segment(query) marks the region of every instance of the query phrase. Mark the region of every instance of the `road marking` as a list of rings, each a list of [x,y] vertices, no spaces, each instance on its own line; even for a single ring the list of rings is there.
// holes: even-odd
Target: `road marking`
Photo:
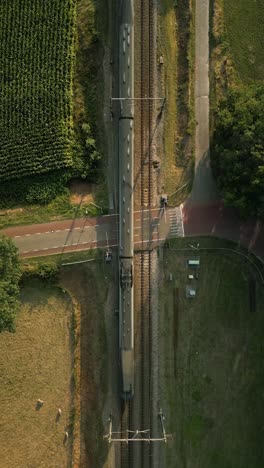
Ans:
[[[146,209],[134,211],[134,215],[136,213],[152,212],[156,212],[156,211],[160,212],[162,210],[159,208],[153,208],[151,209]]]
[[[141,241],[142,240],[134,242],[134,244],[145,243],[150,242],[148,243],[160,241],[164,241],[167,239],[165,238],[158,238],[156,239],[145,240]]]
[[[156,216],[152,216],[154,217],[143,218],[143,221],[152,221],[156,219],[160,219],[160,218]],[[142,221],[142,218],[136,218],[135,221],[138,222]]]
[[[182,227],[183,237],[185,237],[184,225],[183,220],[183,204],[181,204],[180,207],[181,217],[181,221]]]
[[[103,218],[112,216],[113,217],[117,217],[118,215],[118,213],[112,213],[114,214],[109,214],[101,216]]]

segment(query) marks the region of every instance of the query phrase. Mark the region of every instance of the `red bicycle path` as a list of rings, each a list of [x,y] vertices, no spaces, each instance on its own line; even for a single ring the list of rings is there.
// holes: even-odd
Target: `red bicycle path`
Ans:
[[[240,217],[235,209],[225,206],[221,200],[213,201],[197,202],[191,197],[182,205],[183,223],[185,236],[212,236],[230,240],[248,249],[264,262],[264,224],[255,218],[244,220]],[[0,231],[1,233],[13,238],[30,234],[68,229],[75,229],[83,226],[84,218],[76,219],[39,224],[11,227]],[[85,248],[80,246],[63,246],[54,252],[54,249],[43,251],[43,253],[34,253],[32,256],[44,255],[81,250],[85,250],[98,247],[105,247],[105,242],[100,242],[86,245]],[[102,225],[108,223],[113,224],[118,222],[118,218],[116,214],[105,216],[85,219],[85,225],[88,226]],[[117,244],[117,240],[113,239],[111,243],[113,246]]]
[[[233,208],[224,206],[222,200],[202,203],[197,203],[193,200],[189,199],[184,203],[182,208],[185,236],[212,236],[230,240],[248,249],[264,262],[264,226],[262,222],[253,217],[246,220],[241,219],[237,211]]]
[[[13,238],[19,249],[24,248],[20,253],[20,257],[32,257],[45,256],[55,254],[100,248],[105,248],[108,244],[111,248],[118,246],[117,232],[119,220],[117,214],[111,214],[93,218],[79,218],[61,221],[55,221],[48,223],[18,226],[2,229],[0,233]],[[151,240],[145,238],[138,230],[143,222],[150,217],[152,221],[157,218],[159,222],[156,226],[158,229],[163,212],[159,208],[150,210],[147,209],[134,212],[134,236],[135,250],[140,249],[141,245],[156,247],[160,242],[165,240],[166,234],[163,229],[161,233],[157,230],[153,230]],[[92,228],[94,231],[88,231],[93,234],[81,239],[85,230],[87,233],[87,228]],[[51,235],[54,246],[50,245],[50,242],[45,243],[44,238],[51,239]],[[73,239],[74,234],[78,233],[78,241]],[[105,235],[106,231],[108,234],[108,242]],[[23,248],[21,245],[21,241],[25,244]]]

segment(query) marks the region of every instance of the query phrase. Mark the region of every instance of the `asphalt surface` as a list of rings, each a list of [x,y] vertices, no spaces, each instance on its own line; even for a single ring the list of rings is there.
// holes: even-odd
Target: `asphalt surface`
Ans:
[[[264,225],[260,221],[253,218],[245,220],[241,219],[235,209],[224,206],[222,201],[204,204],[186,203],[183,209],[183,221],[186,236],[213,236],[230,240],[250,250],[264,262]]]
[[[196,123],[195,146],[196,150],[195,157],[195,176],[191,196],[190,198],[198,202],[205,202],[219,199],[219,195],[211,173],[209,149],[209,0],[201,0],[196,3],[196,21],[195,48],[196,63],[195,72],[195,109]]]
[[[195,81],[195,102],[196,124],[195,147],[196,147],[195,158],[195,174],[193,186],[190,196],[183,205],[183,220],[185,235],[190,236],[208,235],[228,239],[247,248],[264,261],[264,227],[262,223],[255,219],[242,220],[235,209],[225,207],[218,192],[210,170],[209,133],[209,0],[200,0],[196,5],[196,27],[195,48],[196,58]]]
[[[15,227],[2,230],[0,232],[12,238],[19,250],[20,257],[31,257],[61,253],[82,250],[88,250],[94,248],[107,246],[107,236],[110,247],[118,246],[118,239],[119,221],[117,215],[107,215],[102,217],[90,218],[81,218],[73,220]],[[173,237],[176,235],[183,235],[183,229],[181,212],[180,208],[169,208],[165,211],[162,209],[156,209],[134,212],[134,238],[135,250],[143,248],[151,248],[163,242],[169,237]]]

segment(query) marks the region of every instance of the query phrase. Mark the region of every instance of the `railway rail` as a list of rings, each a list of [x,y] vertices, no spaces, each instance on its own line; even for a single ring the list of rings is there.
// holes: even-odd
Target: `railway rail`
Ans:
[[[136,11],[140,13],[135,21],[135,37],[140,38],[140,60],[136,71],[138,84],[136,97],[140,98],[135,105],[135,122],[137,122],[137,132],[135,129],[135,143],[138,151],[135,151],[135,165],[140,168],[140,196],[141,218],[141,251],[136,255],[137,261],[133,263],[138,284],[135,293],[137,297],[135,301],[135,336],[136,361],[135,370],[135,378],[137,382],[137,390],[132,400],[121,402],[121,415],[120,428],[123,435],[128,430],[140,430],[149,429],[149,437],[151,437],[152,423],[152,412],[151,403],[152,391],[151,368],[152,347],[151,284],[152,249],[151,242],[145,242],[144,235],[148,230],[148,238],[151,239],[151,210],[149,213],[146,227],[146,208],[150,210],[154,203],[152,176],[152,155],[151,146],[153,113],[154,101],[147,99],[154,96],[153,83],[153,68],[154,64],[153,43],[153,0],[134,0]],[[151,443],[120,443],[120,450],[121,468],[131,468],[138,467],[151,468],[151,460],[152,450]]]
[[[146,208],[150,210],[153,205],[152,166],[151,137],[152,133],[153,101],[142,99],[136,108],[139,113],[134,117],[139,120],[140,131],[134,138],[140,138],[140,151],[138,157],[140,157],[140,189],[141,221],[141,250],[136,269],[140,284],[138,293],[140,296],[135,303],[139,309],[135,314],[139,323],[137,328],[138,332],[136,337],[138,341],[137,350],[141,350],[137,359],[138,364],[135,368],[137,375],[139,393],[130,404],[130,409],[128,423],[129,427],[133,427],[134,419],[139,425],[138,429],[144,430],[149,429],[151,437],[151,365],[152,348],[151,335],[151,272],[152,252],[151,243],[145,243],[144,235]],[[140,0],[140,5],[140,69],[139,73],[140,81],[140,98],[146,98],[153,97],[153,0]],[[151,444],[145,443],[131,444],[128,448],[128,464],[129,468],[136,466],[151,468]],[[149,211],[148,230],[148,238],[151,239],[151,216]]]
[[[145,101],[141,101],[140,109],[141,143],[141,205],[142,209],[141,220],[142,234],[141,232],[142,244],[142,249],[140,255],[140,304],[141,336],[140,370],[141,378],[140,411],[141,429],[149,429],[149,434],[151,437],[151,415],[152,411],[151,406],[151,398],[152,394],[151,387],[151,368],[152,364],[151,359],[152,354],[151,325],[151,273],[152,253],[151,242],[148,244],[143,244],[144,238],[143,234],[144,224],[144,207],[151,209],[153,202],[152,163],[151,138],[152,132],[153,104],[152,99]],[[141,97],[153,97],[153,0],[141,0],[141,92]],[[144,443],[134,449],[140,450],[140,466],[148,468],[151,467],[151,444]],[[151,217],[149,213],[149,237],[151,239]]]

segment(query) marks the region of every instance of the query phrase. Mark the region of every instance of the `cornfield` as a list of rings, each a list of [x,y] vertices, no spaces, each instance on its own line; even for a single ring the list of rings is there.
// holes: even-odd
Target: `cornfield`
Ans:
[[[12,179],[64,169],[73,166],[71,146],[73,138],[72,105],[73,94],[72,88],[74,61],[76,17],[76,0],[0,0],[0,180],[5,181]]]

